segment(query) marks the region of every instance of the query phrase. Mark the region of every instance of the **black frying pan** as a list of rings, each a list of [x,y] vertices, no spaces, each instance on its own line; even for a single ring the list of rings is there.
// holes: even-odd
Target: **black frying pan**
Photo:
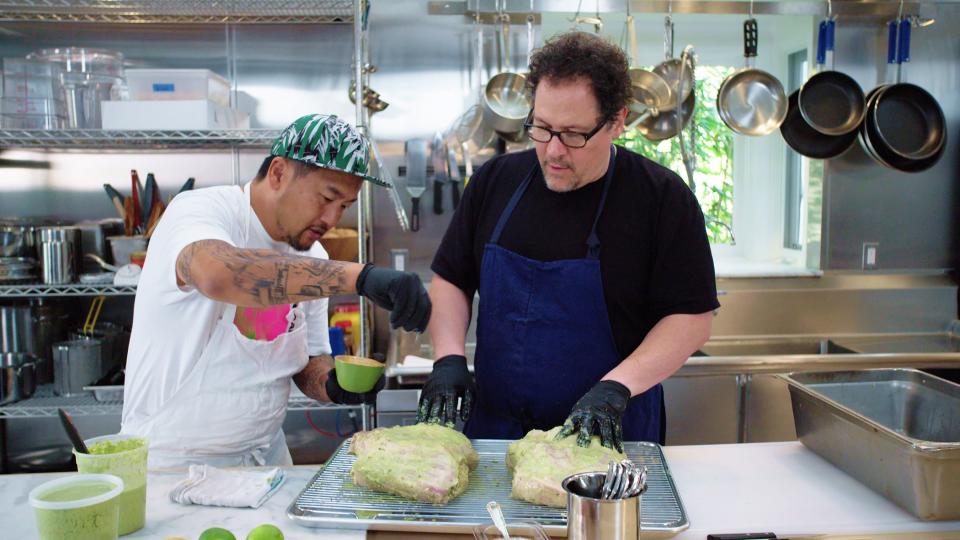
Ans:
[[[818,33],[817,62],[821,66],[825,64],[828,52],[831,59],[829,69],[823,70],[809,78],[801,87],[799,91],[798,104],[800,112],[807,124],[815,130],[826,135],[838,136],[855,132],[863,120],[865,107],[864,94],[859,84],[850,76],[833,70],[833,58],[835,22],[832,18],[821,22]]]
[[[909,159],[892,152],[880,139],[874,123],[866,120],[861,127],[860,136],[861,143],[868,154],[881,164],[900,171],[914,173],[924,171],[935,165],[942,156],[946,148],[946,134],[943,138],[943,143],[935,153],[922,159]],[[868,97],[868,112],[876,106],[881,93],[892,85],[878,87],[873,90]]]
[[[932,167],[942,156],[946,140],[945,117],[936,99],[923,89],[913,84],[899,83],[881,86],[871,91],[868,103],[868,109],[860,137],[869,153],[882,164],[906,172],[918,172]],[[897,22],[891,22],[888,34],[888,63],[894,57],[898,65],[897,76],[899,81],[899,64],[909,60],[910,21],[899,21],[899,47],[896,42],[898,33]]]
[[[827,159],[839,155],[848,149],[857,137],[857,129],[848,133],[836,136],[820,133],[807,124],[798,107],[799,95],[799,90],[791,93],[788,99],[788,108],[785,120],[780,127],[781,134],[788,145],[800,154],[810,158],[819,159]]]

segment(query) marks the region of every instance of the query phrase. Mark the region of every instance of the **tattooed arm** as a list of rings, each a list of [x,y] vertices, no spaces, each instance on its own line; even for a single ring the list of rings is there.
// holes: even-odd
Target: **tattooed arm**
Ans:
[[[261,307],[312,300],[318,298],[355,292],[358,275],[363,268],[360,264],[328,260],[282,253],[264,249],[241,249],[219,240],[200,240],[187,245],[178,256],[176,264],[177,284],[192,286],[209,298],[243,307]]]
[[[327,394],[325,387],[330,371],[334,367],[334,362],[332,356],[324,354],[325,355],[311,356],[307,366],[300,372],[292,377],[297,386],[303,393],[309,397],[319,401],[329,402],[330,398]]]

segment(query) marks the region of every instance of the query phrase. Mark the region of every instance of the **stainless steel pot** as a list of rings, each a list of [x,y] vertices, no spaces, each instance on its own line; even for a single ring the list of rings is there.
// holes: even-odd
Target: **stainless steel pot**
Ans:
[[[0,257],[20,257],[37,258],[36,237],[36,231],[39,226],[55,224],[54,220],[43,218],[33,218],[12,217],[8,218],[0,218]]]
[[[74,227],[41,227],[38,232],[38,245],[40,253],[40,261],[42,281],[46,284],[62,284],[73,283],[76,279],[79,262],[77,254],[78,248],[78,229]]]
[[[23,353],[30,353],[35,354],[37,341],[35,331],[35,327],[30,306],[0,306],[0,352]]]
[[[508,71],[504,71],[491,78],[486,84],[482,97],[484,122],[488,124],[493,130],[500,133],[513,134],[520,132],[532,106],[532,98],[527,88],[526,77],[522,74]],[[509,15],[503,19],[501,35],[506,62],[509,63]]]
[[[102,376],[101,353],[101,341],[97,339],[75,340],[60,342],[54,345],[55,372],[55,383],[54,390],[56,395],[68,397],[83,392],[83,387],[97,380]]]
[[[14,352],[0,353],[0,405],[4,405],[32,397],[36,387],[36,378],[35,374],[37,358],[30,353]]]

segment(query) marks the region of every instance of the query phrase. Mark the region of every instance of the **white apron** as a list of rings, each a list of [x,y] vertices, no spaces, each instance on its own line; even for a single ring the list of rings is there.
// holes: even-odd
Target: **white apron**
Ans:
[[[191,464],[207,464],[220,467],[268,465],[272,466],[293,465],[282,429],[290,392],[291,377],[304,369],[308,362],[306,318],[300,308],[292,307],[287,315],[289,330],[270,341],[248,339],[234,324],[236,306],[228,305],[215,325],[200,358],[184,383],[160,409],[140,424],[125,426],[124,432],[146,437],[149,443],[148,467],[153,468],[185,467]],[[243,245],[248,242],[250,214],[250,184],[245,187],[247,205],[242,234]]]

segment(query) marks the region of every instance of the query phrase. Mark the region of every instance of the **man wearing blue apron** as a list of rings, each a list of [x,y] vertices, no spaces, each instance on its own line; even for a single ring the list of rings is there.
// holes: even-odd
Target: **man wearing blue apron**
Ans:
[[[434,307],[429,329],[438,359],[421,395],[419,420],[453,423],[458,417],[466,421],[465,432],[471,438],[519,439],[529,430],[565,425],[558,437],[576,435],[583,446],[597,433],[605,446],[622,449],[622,440],[664,442],[665,421],[661,383],[709,338],[713,310],[718,308],[712,259],[700,207],[693,193],[676,174],[639,155],[611,144],[622,132],[632,91],[626,57],[620,49],[593,35],[574,31],[554,38],[532,57],[528,82],[533,90],[534,106],[525,128],[536,149],[495,157],[473,176],[431,266],[435,274],[429,291]],[[465,356],[465,338],[475,291],[479,291],[475,377],[469,373]]]

